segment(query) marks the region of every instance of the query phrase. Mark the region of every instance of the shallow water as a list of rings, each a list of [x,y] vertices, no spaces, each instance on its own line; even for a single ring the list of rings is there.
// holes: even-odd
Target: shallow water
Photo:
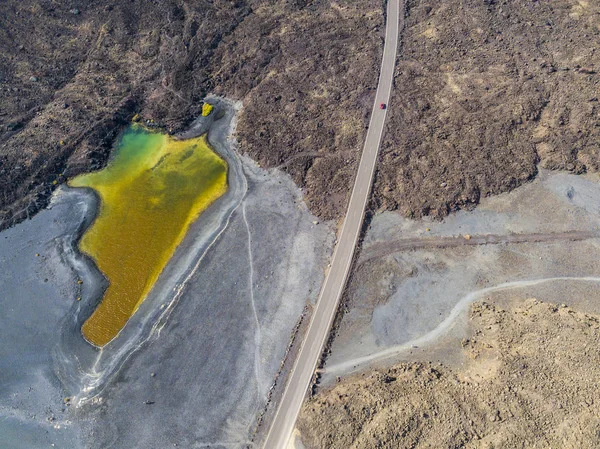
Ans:
[[[94,345],[104,346],[116,336],[146,297],[192,222],[227,189],[227,163],[210,149],[205,137],[179,141],[162,134],[148,132],[140,127],[132,127],[123,137],[111,162],[104,170],[80,176],[70,181],[72,187],[90,187],[100,196],[101,204],[97,219],[84,235],[79,248],[93,258],[110,283],[99,306],[82,327],[83,336]]]

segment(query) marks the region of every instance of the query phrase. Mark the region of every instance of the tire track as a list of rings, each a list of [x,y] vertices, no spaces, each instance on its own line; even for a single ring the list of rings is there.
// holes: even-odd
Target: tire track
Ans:
[[[551,242],[580,241],[599,238],[600,236],[597,232],[591,231],[566,231],[568,232],[552,233],[510,234],[502,235],[489,234],[481,235],[468,235],[441,237],[422,237],[406,239],[402,239],[390,242],[379,242],[369,245],[362,253],[358,266],[360,266],[373,259],[380,258],[393,253],[411,250],[433,248],[437,249],[467,246],[490,245],[517,243],[538,243]]]

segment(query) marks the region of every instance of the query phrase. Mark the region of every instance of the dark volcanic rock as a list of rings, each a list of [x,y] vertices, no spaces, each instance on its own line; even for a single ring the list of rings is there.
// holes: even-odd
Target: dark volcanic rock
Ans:
[[[600,35],[595,19],[600,10],[597,4],[559,0],[550,2],[522,0],[507,2],[473,0],[436,2],[409,0],[407,4],[407,16],[402,49],[398,67],[374,194],[376,206],[382,209],[399,209],[406,216],[432,215],[442,217],[457,209],[474,207],[482,197],[511,190],[536,176],[538,162],[545,168],[568,170],[575,173],[598,170],[600,129],[597,125],[598,104],[587,100],[597,96],[599,77],[593,73],[600,62],[600,56],[591,50],[600,44]]]
[[[375,86],[381,47],[381,33],[372,30],[382,26],[382,4],[374,1],[337,4],[327,2],[227,0],[181,2],[140,0],[134,2],[84,1],[78,14],[46,0],[5,1],[0,3],[0,66],[3,82],[0,86],[0,163],[4,170],[0,182],[0,229],[35,212],[45,201],[32,202],[32,197],[48,198],[60,173],[73,174],[106,164],[114,138],[136,112],[174,133],[182,130],[200,113],[201,101],[209,91],[245,101],[238,129],[241,148],[265,166],[276,166],[287,161],[285,169],[306,189],[313,209],[326,217],[338,216],[344,207],[355,160],[361,145],[370,89]],[[331,179],[339,193],[329,196]],[[263,137],[256,137],[255,129],[264,129]],[[34,73],[38,82],[28,81]]]

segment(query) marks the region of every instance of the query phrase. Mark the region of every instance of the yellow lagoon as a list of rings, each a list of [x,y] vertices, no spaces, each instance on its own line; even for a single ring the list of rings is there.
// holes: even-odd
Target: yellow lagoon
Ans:
[[[69,182],[72,187],[91,187],[101,199],[98,217],[80,240],[80,249],[93,258],[110,283],[100,304],[82,327],[83,336],[94,345],[103,346],[115,337],[144,300],[191,224],[205,209],[226,191],[227,164],[212,151],[204,137],[181,141],[175,140],[166,135],[149,132],[135,125],[125,133],[115,153],[114,158],[104,170],[77,177]]]

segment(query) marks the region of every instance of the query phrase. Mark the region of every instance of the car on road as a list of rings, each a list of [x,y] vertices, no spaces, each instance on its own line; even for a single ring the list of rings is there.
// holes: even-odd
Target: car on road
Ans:
[[[386,109],[386,105],[385,103],[381,103],[380,105],[380,109],[382,110]]]

